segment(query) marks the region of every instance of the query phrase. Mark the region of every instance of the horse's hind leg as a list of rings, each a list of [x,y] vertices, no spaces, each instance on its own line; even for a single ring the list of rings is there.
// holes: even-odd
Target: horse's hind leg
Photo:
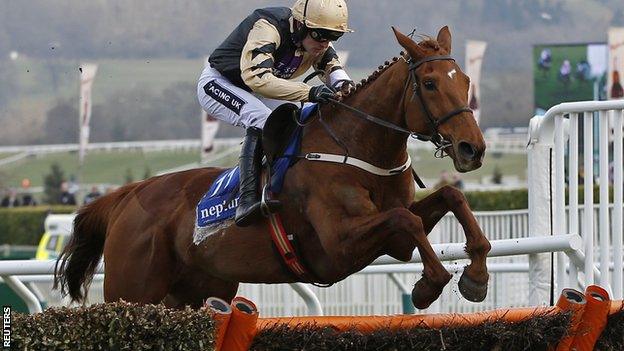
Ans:
[[[217,278],[209,277],[199,271],[193,274],[183,274],[180,279],[173,284],[167,296],[163,299],[163,303],[170,308],[183,308],[187,306],[194,308],[200,308],[208,297],[217,297],[222,299],[229,303],[235,296],[238,289],[238,283],[225,281]]]
[[[466,238],[466,251],[470,258],[471,262],[464,270],[459,283],[459,288],[462,295],[467,299],[474,302],[479,302],[485,299],[487,292],[487,285],[489,277],[486,264],[486,258],[491,246],[481,230],[463,194],[456,188],[449,186],[445,186],[422,200],[414,203],[410,207],[410,211],[422,218],[423,224],[427,233],[431,231],[435,225],[448,211],[452,211],[464,230]]]

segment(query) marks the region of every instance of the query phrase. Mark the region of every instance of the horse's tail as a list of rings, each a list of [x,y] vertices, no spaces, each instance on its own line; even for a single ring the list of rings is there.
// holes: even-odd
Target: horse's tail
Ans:
[[[69,293],[72,301],[83,302],[86,298],[88,289],[103,252],[107,229],[109,222],[109,217],[115,207],[120,201],[127,194],[135,187],[136,183],[125,186],[110,194],[106,195],[79,209],[78,213],[73,222],[73,233],[67,245],[63,250],[56,263],[53,289],[60,287],[62,295]]]

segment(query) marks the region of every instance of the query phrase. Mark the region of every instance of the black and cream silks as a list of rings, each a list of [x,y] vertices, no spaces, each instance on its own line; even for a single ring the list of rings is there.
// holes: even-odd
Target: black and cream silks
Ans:
[[[315,57],[301,48],[293,39],[294,25],[291,9],[284,7],[257,9],[241,23],[212,54],[209,59],[210,64],[235,85],[243,89],[257,93],[268,98],[289,101],[307,101],[310,87],[306,84],[289,80],[303,74],[311,67],[325,72],[325,81],[334,71],[343,70],[335,50],[330,46],[323,55]]]

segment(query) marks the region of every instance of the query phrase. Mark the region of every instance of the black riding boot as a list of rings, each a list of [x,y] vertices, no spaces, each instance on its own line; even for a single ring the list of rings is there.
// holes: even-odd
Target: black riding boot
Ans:
[[[240,182],[240,197],[236,211],[235,222],[238,226],[243,227],[248,226],[261,217],[264,212],[276,212],[280,207],[280,202],[276,200],[266,200],[266,208],[262,211],[262,205],[258,197],[258,181],[260,177],[260,170],[262,155],[262,149],[261,142],[262,130],[254,127],[250,127],[246,130],[246,134],[239,160]]]

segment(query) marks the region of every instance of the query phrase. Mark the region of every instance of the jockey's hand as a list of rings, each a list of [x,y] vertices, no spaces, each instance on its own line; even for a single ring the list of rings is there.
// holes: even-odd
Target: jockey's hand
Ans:
[[[347,79],[340,79],[342,80],[338,80],[333,84],[333,88],[343,94],[345,94],[349,93],[350,89],[355,87],[355,83],[351,80]]]
[[[312,87],[309,93],[309,101],[313,103],[326,103],[330,100],[327,100],[331,98],[335,99],[337,97],[336,92],[329,87],[325,85],[317,85],[319,86]]]

